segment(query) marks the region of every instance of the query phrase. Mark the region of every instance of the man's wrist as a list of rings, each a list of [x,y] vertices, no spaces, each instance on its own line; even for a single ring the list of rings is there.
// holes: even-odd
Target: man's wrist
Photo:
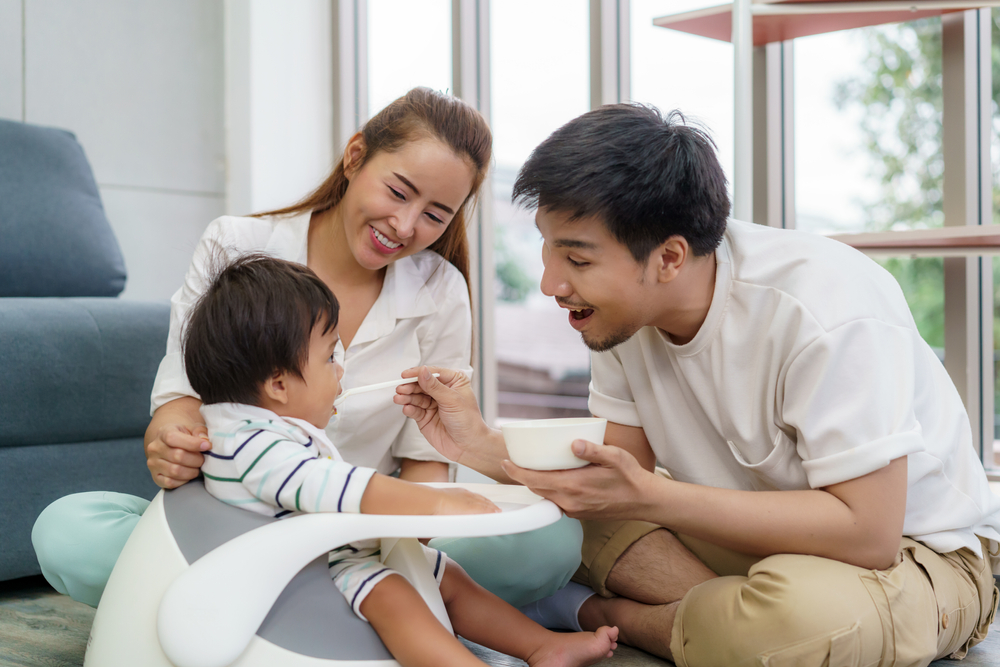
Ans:
[[[634,512],[636,520],[642,520],[669,528],[675,508],[673,489],[674,481],[660,476],[653,472],[644,471],[637,489]]]
[[[501,462],[508,457],[501,430],[488,427],[484,421],[471,437],[454,462],[457,463],[503,483],[510,483],[509,479],[500,466]]]

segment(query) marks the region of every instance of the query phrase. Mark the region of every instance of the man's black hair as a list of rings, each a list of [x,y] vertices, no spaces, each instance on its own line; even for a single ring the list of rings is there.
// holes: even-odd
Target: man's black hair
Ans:
[[[626,246],[637,262],[645,262],[654,249],[672,235],[685,237],[696,256],[712,253],[722,240],[730,207],[725,175],[718,161],[715,144],[704,130],[688,124],[681,112],[673,111],[664,118],[657,108],[633,103],[602,106],[563,125],[535,149],[519,172],[513,190],[513,201],[529,208],[540,208],[569,214],[574,219],[596,217],[602,220],[613,237]]]
[[[192,310],[184,335],[183,346],[185,369],[189,382],[204,404],[229,402],[259,405],[262,384],[277,372],[289,372],[301,377],[301,370],[307,359],[311,334],[315,326],[322,326],[324,334],[338,326],[339,304],[330,289],[306,266],[262,255],[247,255],[237,259],[221,270]]]

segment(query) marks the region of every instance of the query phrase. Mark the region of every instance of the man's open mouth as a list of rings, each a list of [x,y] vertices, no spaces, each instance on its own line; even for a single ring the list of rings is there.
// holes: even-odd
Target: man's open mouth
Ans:
[[[571,309],[570,314],[571,318],[575,320],[583,320],[589,317],[595,311],[592,309],[586,308],[584,309]]]

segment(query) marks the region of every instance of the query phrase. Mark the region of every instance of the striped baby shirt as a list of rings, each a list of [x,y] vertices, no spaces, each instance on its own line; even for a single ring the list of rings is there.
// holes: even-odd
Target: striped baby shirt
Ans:
[[[213,448],[206,452],[202,469],[206,490],[223,502],[265,515],[279,518],[302,512],[360,512],[361,498],[375,470],[351,465],[345,461],[322,430],[303,420],[280,416],[264,408],[236,403],[202,405],[201,409]]]

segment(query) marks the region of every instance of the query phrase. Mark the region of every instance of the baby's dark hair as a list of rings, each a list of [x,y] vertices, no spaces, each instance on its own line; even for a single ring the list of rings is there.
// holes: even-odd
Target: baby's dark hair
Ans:
[[[257,405],[260,400],[261,385],[277,372],[289,372],[299,376],[307,359],[311,333],[315,327],[322,326],[324,335],[337,326],[340,306],[330,289],[306,266],[258,254],[241,256],[223,268],[193,308],[183,338],[183,357],[188,380],[204,404],[230,402]]]

